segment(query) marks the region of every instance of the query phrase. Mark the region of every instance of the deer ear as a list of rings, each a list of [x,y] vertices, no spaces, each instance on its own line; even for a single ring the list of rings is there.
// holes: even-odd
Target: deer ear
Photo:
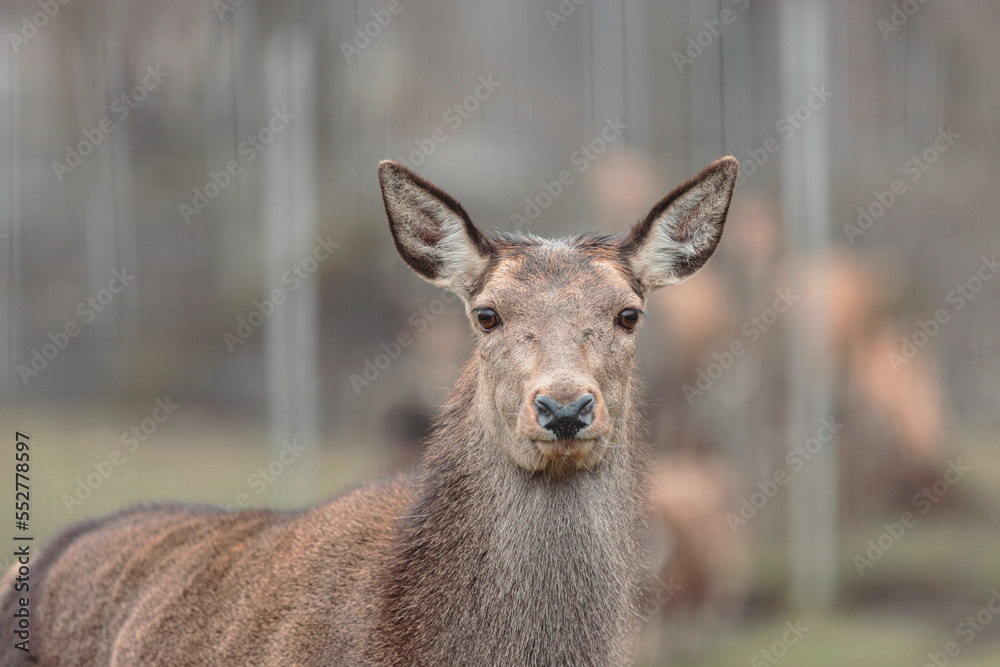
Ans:
[[[396,249],[404,261],[414,270],[430,282],[455,292],[465,299],[470,295],[485,271],[492,252],[492,244],[473,224],[462,206],[450,196],[401,165],[386,159],[378,165],[378,174],[385,208]]]
[[[680,282],[694,274],[713,254],[720,240],[739,169],[737,160],[730,156],[715,161],[695,177],[678,187],[656,205],[643,220],[636,224],[620,246],[636,278],[647,293],[659,288]]]

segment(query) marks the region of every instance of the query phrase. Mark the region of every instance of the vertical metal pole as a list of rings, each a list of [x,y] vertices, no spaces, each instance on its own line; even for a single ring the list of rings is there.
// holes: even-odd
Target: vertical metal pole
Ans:
[[[792,598],[799,608],[825,608],[833,603],[836,591],[838,475],[835,441],[825,442],[802,469],[791,474],[790,543],[792,567]],[[807,275],[816,276],[816,261],[822,261],[828,250],[829,211],[827,122],[828,109],[818,109],[802,122],[782,148],[783,200],[788,239],[796,268],[793,289],[805,289]],[[828,348],[828,313],[826,289],[822,278],[810,282],[810,294],[792,312],[792,338],[789,350],[790,387],[788,422],[789,448],[801,447],[817,435],[823,418],[832,419],[833,397]],[[782,5],[781,26],[783,111],[793,113],[809,98],[811,86],[820,87],[827,79],[826,35],[827,23],[822,0],[786,0]]]
[[[695,63],[684,68],[690,83],[691,117],[691,156],[693,165],[707,164],[724,153],[723,146],[724,139],[720,130],[724,129],[722,39],[727,36],[724,34],[702,52]],[[718,4],[714,3],[711,10],[706,9],[706,3],[695,0],[689,0],[689,35],[696,35],[705,30],[702,20],[716,18],[719,14]]]
[[[315,121],[315,52],[312,32],[287,27],[270,38],[265,51],[266,113],[267,125],[276,117],[274,108],[295,115],[265,150],[264,219],[266,286],[267,291],[281,289],[285,298],[265,324],[264,350],[272,452],[277,459],[288,441],[306,449],[291,464],[283,465],[281,476],[275,480],[275,498],[303,502],[314,487],[310,461],[316,454],[319,436],[318,311],[319,268],[312,265],[314,247],[317,239]],[[296,281],[282,279],[295,266],[312,271]]]
[[[20,163],[19,93],[20,73],[16,57],[8,47],[0,58],[0,319],[4,324],[0,332],[0,344],[3,348],[0,367],[6,379],[2,391],[4,408],[12,412],[21,410],[23,386],[16,372],[19,355],[18,342],[22,306],[21,265],[17,251],[21,241],[19,201],[20,193],[19,173]],[[0,25],[13,30],[12,17]]]

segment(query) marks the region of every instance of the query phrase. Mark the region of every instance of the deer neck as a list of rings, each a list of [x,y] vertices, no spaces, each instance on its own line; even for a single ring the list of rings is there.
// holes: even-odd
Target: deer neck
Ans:
[[[642,563],[639,537],[644,513],[641,463],[630,431],[615,434],[616,449],[595,467],[555,478],[521,469],[506,457],[466,408],[475,404],[473,382],[459,382],[425,458],[419,490],[398,537],[386,582],[385,627],[391,627],[403,655],[421,655],[431,664],[456,653],[465,656],[481,650],[484,664],[567,664],[590,664],[596,655],[604,657],[595,664],[617,664],[625,659],[622,642],[635,620],[637,586]],[[634,418],[619,422],[632,425]]]

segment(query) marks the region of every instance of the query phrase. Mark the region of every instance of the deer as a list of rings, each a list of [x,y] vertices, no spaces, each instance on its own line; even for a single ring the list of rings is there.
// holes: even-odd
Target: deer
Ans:
[[[372,482],[311,508],[296,511],[228,510],[204,506],[146,505],[70,527],[47,546],[32,565],[29,593],[13,593],[14,569],[8,574],[0,601],[4,665],[189,665],[418,666],[501,665],[619,666],[629,664],[632,639],[638,631],[646,570],[647,468],[635,358],[639,327],[650,292],[689,278],[709,259],[719,244],[739,168],[736,158],[724,157],[672,191],[624,236],[584,235],[550,241],[527,233],[480,232],[458,201],[398,163],[382,161],[377,173],[392,237],[400,258],[424,279],[461,297],[475,338],[471,356],[437,417],[424,454],[416,470]],[[30,651],[13,650],[13,612],[23,596],[30,596]]]

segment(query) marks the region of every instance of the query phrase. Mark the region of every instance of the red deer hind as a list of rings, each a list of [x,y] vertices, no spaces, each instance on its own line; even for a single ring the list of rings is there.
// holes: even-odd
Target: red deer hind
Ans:
[[[31,656],[12,649],[12,615],[17,603],[8,574],[0,601],[4,665],[163,665],[504,666],[539,665],[583,667],[627,664],[640,617],[647,473],[633,371],[638,326],[649,292],[690,277],[712,255],[720,239],[738,171],[736,159],[722,158],[667,196],[623,238],[583,236],[551,241],[532,236],[482,233],[453,198],[394,162],[381,162],[378,173],[393,239],[401,258],[427,281],[461,295],[477,339],[472,355],[438,419],[419,470],[368,485],[307,510],[226,512],[215,508],[178,506],[141,507],[70,528],[49,545],[31,572]]]

